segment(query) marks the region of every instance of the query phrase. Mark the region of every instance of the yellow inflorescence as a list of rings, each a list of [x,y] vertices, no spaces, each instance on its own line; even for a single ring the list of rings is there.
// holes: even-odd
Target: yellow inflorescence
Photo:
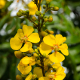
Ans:
[[[44,16],[45,16],[45,13],[43,17],[41,17],[41,13],[43,15],[40,11],[38,11],[38,7],[36,6],[39,6],[34,3],[34,0],[32,1],[28,4],[29,11],[24,11],[26,16],[26,12],[28,13],[27,16],[28,14],[27,18],[32,22],[34,22],[32,23],[36,25],[34,27],[25,25],[24,24],[20,30],[19,28],[16,34],[13,38],[10,39],[10,45],[13,50],[15,50],[15,52],[14,53],[17,58],[21,59],[17,67],[18,69],[21,73],[21,74],[25,76],[25,80],[30,80],[38,78],[38,80],[63,80],[65,78],[66,74],[64,73],[64,69],[61,65],[60,62],[61,62],[65,59],[64,55],[67,56],[69,55],[68,48],[67,44],[63,42],[67,41],[66,40],[66,37],[64,37],[60,34],[52,35],[55,33],[52,31],[48,30],[42,31],[44,30],[43,27],[44,23],[53,21],[53,17],[50,17],[48,21]],[[34,29],[34,28],[38,30],[38,33],[33,33]],[[17,79],[20,78],[22,79],[22,76],[18,75],[17,74]],[[37,17],[33,16],[32,18],[32,15],[35,15],[36,12],[37,16]],[[49,2],[52,0],[45,0]],[[38,4],[39,2],[39,0],[38,0]],[[37,13],[38,13],[40,14],[38,15]],[[37,24],[37,25],[35,24],[36,22]],[[22,14],[24,13],[23,11]],[[38,19],[36,18],[38,17]],[[42,25],[41,23],[42,21]],[[27,78],[26,76],[27,74]],[[40,9],[40,6],[39,7]]]

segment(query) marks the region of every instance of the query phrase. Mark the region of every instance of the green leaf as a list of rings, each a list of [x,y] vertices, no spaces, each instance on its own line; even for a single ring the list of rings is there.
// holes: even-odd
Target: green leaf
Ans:
[[[6,27],[6,31],[7,31],[14,27],[15,26],[15,22],[16,22],[14,17],[10,24]]]
[[[10,16],[10,14],[9,12],[7,16],[6,14],[0,21],[0,28],[1,30],[4,24]]]
[[[0,64],[0,79],[2,77],[6,69],[7,65],[7,58],[5,57],[3,57]]]
[[[0,44],[0,49],[3,49],[10,48],[10,43],[9,42],[5,42],[5,43]]]
[[[69,48],[69,53],[73,56],[77,55],[80,51],[80,45],[79,45]]]
[[[80,37],[77,35],[71,35],[67,37],[66,43],[69,44],[75,44],[80,42]]]

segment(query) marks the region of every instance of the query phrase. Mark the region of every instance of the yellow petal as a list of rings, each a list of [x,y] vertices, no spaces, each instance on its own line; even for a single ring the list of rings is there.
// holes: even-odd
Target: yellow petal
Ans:
[[[29,15],[35,15],[35,12],[38,11],[37,5],[32,1],[28,4],[29,11]]]
[[[48,35],[49,36],[45,36],[43,39],[44,43],[48,45],[53,46],[55,43],[55,39],[54,35]]]
[[[18,29],[17,34],[19,38],[25,37],[24,36],[22,29]]]
[[[64,68],[61,66],[59,66],[57,70],[56,75],[63,74],[64,72]]]
[[[32,26],[23,25],[22,29],[24,34],[24,35],[28,37],[34,30]]]
[[[31,49],[32,47],[32,43],[28,42],[26,42],[22,48],[20,50],[21,52],[25,52]]]
[[[33,73],[37,75],[38,78],[43,76],[42,71],[43,70],[39,67],[35,67],[33,71]]]
[[[62,74],[60,74],[56,75],[55,80],[63,80],[65,77],[66,75],[63,71]]]
[[[59,51],[60,49],[62,53],[67,56],[69,55],[68,48],[67,44],[61,44],[63,45],[59,46]]]
[[[33,33],[28,37],[28,41],[29,41],[33,43],[38,43],[40,40],[38,33]]]
[[[52,53],[49,57],[49,59],[53,62],[57,63],[61,62],[66,58],[60,53],[58,52],[54,53],[56,52]]]
[[[30,74],[24,79],[27,80],[31,80],[32,76],[32,74]]]
[[[51,80],[47,77],[40,77],[39,80]]]
[[[36,8],[35,10],[29,9],[29,15],[35,15],[35,13],[37,10]]]
[[[22,58],[20,62],[24,65],[28,65],[30,62],[30,57],[26,56]]]
[[[21,48],[22,44],[21,40],[18,38],[11,38],[10,41],[10,45],[13,50],[19,50]]]
[[[57,69],[57,68],[61,66],[61,64],[60,63],[56,63],[52,65],[52,67]]]
[[[66,41],[66,37],[64,37],[60,34],[56,34],[58,35],[55,35],[55,40],[57,45],[58,44],[59,45]]]
[[[31,71],[32,67],[30,66],[25,66],[20,63],[19,63],[17,67],[20,72],[25,75],[29,73]]]
[[[39,49],[41,54],[44,55],[44,54],[47,55],[51,52],[52,48],[51,50],[51,46],[48,45],[43,42],[40,44],[40,48]]]

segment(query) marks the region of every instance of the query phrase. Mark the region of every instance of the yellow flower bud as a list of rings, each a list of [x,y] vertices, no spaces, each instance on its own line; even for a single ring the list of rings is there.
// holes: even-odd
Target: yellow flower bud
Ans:
[[[59,7],[54,7],[53,9],[54,11],[58,11],[59,9]]]
[[[46,29],[46,31],[50,34],[54,34],[54,31],[53,31]]]
[[[48,35],[48,33],[44,31],[42,31],[41,30],[40,35],[44,37],[44,36]]]
[[[21,76],[20,75],[16,75],[16,80],[23,80]]]
[[[34,74],[32,75],[32,79],[34,79],[38,76],[35,74]]]
[[[22,55],[21,51],[15,51],[14,54],[18,59],[19,57],[19,59],[23,57],[23,53]]]
[[[17,12],[17,16],[20,17],[22,16],[22,13],[21,12]]]
[[[50,22],[54,21],[53,20],[53,17],[51,15],[48,20]]]
[[[43,5],[44,10],[46,7],[46,5]]]
[[[36,11],[35,15],[36,13],[36,16],[39,16],[41,14],[40,11]]]
[[[37,20],[35,16],[32,16],[32,20],[35,21]]]
[[[36,57],[38,57],[38,54],[36,53],[32,54]]]
[[[44,18],[44,22],[47,22],[48,20],[48,18]]]

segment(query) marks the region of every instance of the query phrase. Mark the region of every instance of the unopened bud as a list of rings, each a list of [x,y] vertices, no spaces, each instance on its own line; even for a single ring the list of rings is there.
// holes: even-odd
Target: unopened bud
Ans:
[[[46,29],[46,31],[50,34],[54,34],[54,31],[53,31]]]
[[[22,16],[22,13],[21,12],[17,12],[17,16],[20,17]]]
[[[36,53],[34,53],[33,56],[38,57],[38,54]]]
[[[40,17],[43,18],[43,14],[41,14]]]
[[[36,16],[39,16],[41,14],[40,11],[36,11],[35,15],[36,13]]]
[[[16,75],[16,80],[23,80],[21,76],[20,75]]]
[[[51,15],[48,20],[50,22],[54,21],[53,20],[53,17]]]
[[[59,7],[54,7],[53,9],[54,11],[58,11],[59,9]]]
[[[34,74],[32,75],[32,79],[34,79],[38,77],[36,76],[38,75]]]
[[[42,31],[41,30],[40,35],[44,37],[45,36],[49,34],[44,31]]]
[[[19,12],[23,12],[22,8],[21,10],[20,8]]]
[[[44,22],[47,22],[48,20],[48,18],[44,18]]]
[[[42,26],[45,27],[45,25]]]
[[[35,16],[32,16],[32,20],[35,21],[37,20]]]
[[[38,53],[38,49],[35,49],[35,52]]]
[[[46,5],[43,5],[44,10],[46,7]]]
[[[22,58],[23,56],[24,55],[20,52],[22,51],[15,51],[14,54],[18,59]]]

